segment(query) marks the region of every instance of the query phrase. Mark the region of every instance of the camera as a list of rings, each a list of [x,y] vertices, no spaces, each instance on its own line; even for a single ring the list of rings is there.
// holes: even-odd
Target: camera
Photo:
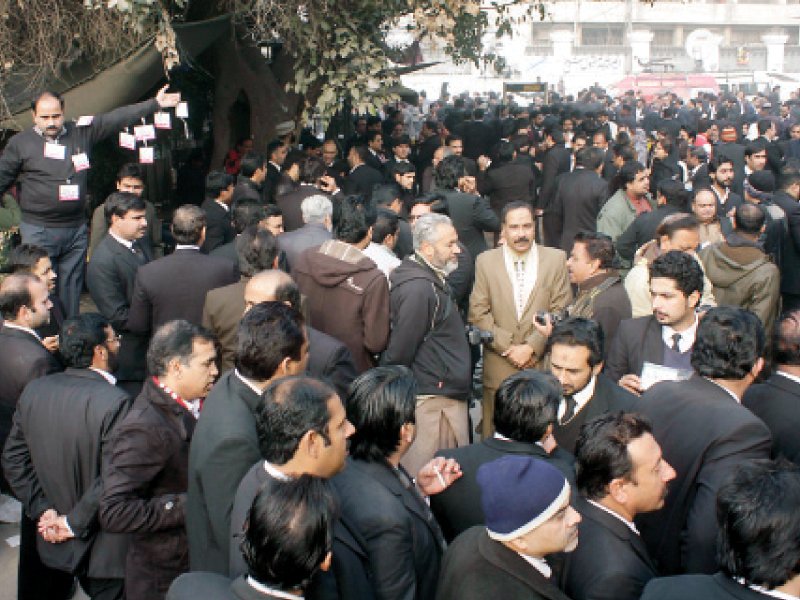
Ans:
[[[550,312],[546,311],[538,311],[534,318],[536,323],[542,326],[546,326],[548,322],[548,317],[551,324],[554,326],[558,324],[568,316],[565,311]]]
[[[494,338],[492,331],[483,330],[473,325],[467,325],[465,328],[467,340],[470,345],[477,346],[484,344],[489,344],[493,342]]]

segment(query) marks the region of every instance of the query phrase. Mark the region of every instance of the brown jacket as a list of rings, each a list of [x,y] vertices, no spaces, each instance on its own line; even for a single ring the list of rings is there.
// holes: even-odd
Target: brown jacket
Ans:
[[[127,600],[156,600],[164,598],[171,582],[189,568],[185,520],[185,505],[188,482],[188,461],[189,445],[196,421],[190,413],[156,386],[152,379],[148,379],[129,412],[115,429],[112,440],[106,451],[103,472],[103,489],[100,504],[99,519],[102,527],[109,532],[133,533],[127,556],[125,586]]]
[[[389,290],[386,278],[373,262],[355,247],[337,240],[329,240],[317,248],[312,248],[303,252],[292,266],[292,271],[298,286],[306,299],[306,305],[311,325],[315,328],[336,338],[346,345],[352,354],[357,370],[363,372],[376,365],[373,356],[383,351],[387,344],[389,333]]]
[[[210,290],[206,295],[202,318],[202,324],[216,336],[221,348],[221,360],[220,373],[233,368],[238,327],[245,310],[244,291],[250,277],[243,277],[239,282]]]

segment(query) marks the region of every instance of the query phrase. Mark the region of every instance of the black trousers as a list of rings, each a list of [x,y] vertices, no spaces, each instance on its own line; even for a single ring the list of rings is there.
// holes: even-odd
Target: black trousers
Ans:
[[[37,526],[23,511],[20,526],[20,546],[18,580],[18,600],[67,600],[72,597],[74,590],[74,578],[71,574],[48,567],[41,562],[36,546]]]

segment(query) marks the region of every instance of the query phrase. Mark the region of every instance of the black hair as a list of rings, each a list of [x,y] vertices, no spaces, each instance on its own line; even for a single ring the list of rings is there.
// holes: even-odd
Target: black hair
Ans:
[[[516,150],[515,145],[508,141],[502,140],[497,144],[496,153],[497,159],[499,163],[508,163],[512,161],[514,157]]]
[[[573,244],[578,243],[583,244],[591,260],[600,260],[599,269],[609,269],[613,268],[615,255],[614,245],[611,237],[600,232],[580,231],[574,237]]]
[[[555,325],[546,345],[546,353],[551,352],[554,345],[558,344],[571,347],[582,346],[589,350],[588,365],[593,368],[603,360],[605,336],[602,328],[596,321],[581,317],[571,317]]]
[[[365,207],[366,201],[360,196],[351,195],[344,198],[340,201],[335,203],[332,218],[334,235],[336,239],[346,243],[353,244],[360,242],[366,237],[369,231],[368,215],[366,214]]]
[[[266,150],[266,155],[268,160],[271,160],[274,152],[285,145],[281,139],[274,139],[268,143]]]
[[[665,197],[667,205],[675,207],[682,210],[686,210],[689,197],[689,192],[682,183],[671,179],[665,178],[658,182],[657,187],[657,192]]]
[[[659,278],[665,278],[673,280],[680,291],[687,297],[694,292],[702,293],[703,287],[703,271],[695,258],[684,252],[677,250],[672,250],[656,258],[649,266],[650,279]]]
[[[133,178],[144,182],[144,175],[142,166],[138,163],[125,163],[119,169],[116,176],[116,181],[120,181],[125,178]]]
[[[366,135],[365,137],[365,141],[366,141],[368,145],[374,141],[376,137],[381,136],[379,137],[383,138],[383,132],[378,130],[369,130]]]
[[[722,164],[731,164],[733,167],[733,159],[730,158],[723,154],[715,154],[715,156],[707,162],[709,174],[715,173]]]
[[[698,374],[705,377],[724,379],[743,379],[751,370],[759,358],[763,356],[765,343],[764,329],[759,318],[748,310],[726,306],[711,308],[700,321],[697,331],[695,343],[692,350],[691,365]]]
[[[251,277],[260,271],[272,269],[279,251],[276,238],[272,233],[256,224],[245,229],[237,238],[235,242],[240,274],[246,277]]]
[[[501,212],[501,223],[505,224],[507,216],[510,212],[514,210],[525,209],[529,211],[534,221],[536,219],[533,207],[530,203],[521,201],[513,201],[506,204],[503,208]]]
[[[737,207],[734,218],[736,231],[740,232],[747,235],[759,235],[766,220],[766,214],[763,208],[756,204],[748,203],[744,203]]]
[[[588,499],[596,501],[608,495],[609,491],[608,487],[612,480],[620,478],[636,483],[633,477],[634,465],[628,449],[630,443],[648,433],[652,433],[652,426],[646,418],[637,414],[619,412],[603,414],[583,424],[575,448],[575,457],[576,485],[581,494]]]
[[[388,183],[390,184],[377,185],[373,190],[372,195],[372,199],[377,208],[387,207],[394,203],[401,195],[400,187],[394,183]]]
[[[70,368],[81,369],[88,368],[92,364],[95,348],[106,344],[108,340],[106,329],[109,325],[109,321],[99,313],[92,312],[81,314],[75,317],[65,320],[60,331],[59,346],[59,353],[65,365]]]
[[[415,422],[416,395],[417,389],[416,380],[408,367],[395,365],[376,367],[360,375],[351,385],[346,404],[347,419],[355,426],[355,432],[350,439],[350,453],[353,458],[371,462],[381,462],[396,451],[400,440],[401,427],[405,424]]]
[[[563,145],[565,142],[563,133],[561,129],[553,127],[545,131],[545,135],[552,138],[554,144],[559,145]]]
[[[749,157],[755,154],[766,150],[767,146],[763,139],[757,139],[749,142],[745,147],[744,157]]]
[[[662,146],[662,149],[668,154],[672,153],[673,145],[673,140],[669,137],[665,137],[665,138],[658,140],[657,144]]]
[[[281,302],[262,302],[252,307],[241,320],[238,328],[234,363],[236,368],[243,376],[256,381],[266,381],[274,377],[282,361],[288,357],[295,361],[301,360],[303,347],[306,342],[303,317],[296,309]]]
[[[666,216],[656,228],[656,239],[665,236],[671,239],[676,232],[685,230],[696,231],[699,229],[699,222],[694,214],[686,213],[673,213]]]
[[[294,308],[299,310],[301,303],[301,295],[298,285],[293,281],[286,281],[274,289],[274,298],[276,302],[280,302],[287,303]]]
[[[50,257],[47,250],[43,247],[27,243],[23,243],[13,249],[10,258],[11,273],[31,273],[35,268],[37,263],[42,259]]]
[[[5,278],[0,286],[0,316],[7,321],[13,321],[17,319],[20,309],[24,307],[31,308],[33,301],[33,297],[30,290],[31,285],[35,283],[41,283],[38,277],[30,273],[21,272],[12,274]]]
[[[577,152],[575,160],[576,164],[590,170],[596,170],[604,163],[604,154],[602,149],[591,146],[586,146]]]
[[[773,589],[796,577],[800,566],[800,513],[796,510],[800,500],[800,473],[797,466],[787,461],[754,460],[740,464],[721,487],[717,495],[717,513],[718,535],[717,556],[722,571],[731,578],[743,578],[745,583]]]
[[[235,203],[232,209],[232,221],[235,232],[239,234],[246,230],[248,227],[257,225],[266,218],[265,206],[257,201],[242,201]]]
[[[797,164],[787,164],[780,171],[778,179],[779,189],[786,191],[793,185],[800,182],[800,169]]]
[[[639,162],[634,160],[632,160],[625,163],[618,171],[612,182],[612,190],[615,192],[621,189],[624,191],[627,185],[633,182],[638,174],[647,169]]]
[[[266,160],[263,154],[256,152],[249,152],[240,159],[240,169],[239,173],[241,176],[249,178],[253,176],[258,169],[263,169],[266,163]]]
[[[333,529],[336,517],[335,497],[330,485],[326,480],[308,475],[301,476],[285,481],[274,480],[259,490],[248,512],[241,548],[250,578],[264,585],[286,591],[305,588],[332,548]]]
[[[328,401],[337,394],[331,387],[316,379],[304,376],[280,377],[266,388],[256,411],[256,427],[261,455],[267,461],[276,465],[284,465],[294,456],[304,435],[310,431],[316,431],[329,445],[330,437],[327,430],[330,417]]]
[[[358,157],[361,163],[366,163],[369,158],[369,151],[367,146],[358,144],[352,147],[351,149]]]
[[[144,211],[146,207],[144,200],[136,194],[116,191],[110,194],[107,198],[104,204],[104,214],[106,222],[110,227],[113,215],[124,219],[128,212],[133,210],[140,211]]]
[[[372,241],[377,244],[382,244],[388,235],[396,235],[399,225],[399,216],[390,209],[382,208],[377,210],[377,217],[372,229]]]
[[[302,151],[293,149],[288,152],[283,164],[282,165],[282,170],[283,172],[287,171],[293,167],[293,166],[297,165],[301,173],[302,171],[302,167],[307,159],[306,155]]]
[[[800,366],[800,310],[795,310],[782,314],[775,327],[773,349],[773,358],[776,365]]]
[[[435,182],[437,187],[444,190],[452,190],[457,188],[459,180],[465,175],[465,164],[462,156],[452,155],[444,158],[440,161],[435,170]]]
[[[222,192],[228,189],[234,182],[233,176],[221,171],[211,171],[207,176],[205,182],[205,194],[207,198],[214,199],[218,198]]]
[[[326,174],[326,167],[324,162],[321,158],[315,157],[309,157],[300,163],[300,182],[308,184],[315,184],[320,178]]]
[[[176,243],[187,245],[198,244],[200,240],[207,223],[207,218],[204,210],[196,205],[186,204],[177,208],[173,214],[171,230]]]
[[[417,172],[414,165],[409,162],[404,162],[392,161],[386,165],[386,176],[394,182],[394,176]]]
[[[193,354],[195,340],[200,340],[212,343],[216,343],[214,336],[206,329],[182,319],[166,322],[157,329],[150,342],[147,353],[147,369],[149,373],[157,377],[162,377],[167,373],[169,362],[176,357],[182,364],[188,364]]]
[[[498,433],[514,441],[532,443],[540,441],[547,431],[549,426],[555,422],[561,397],[561,387],[552,375],[530,369],[517,372],[506,378],[500,385],[495,393],[495,400],[493,417],[495,428]]]
[[[759,136],[763,136],[773,125],[773,121],[769,119],[759,119],[756,126],[757,130]]]

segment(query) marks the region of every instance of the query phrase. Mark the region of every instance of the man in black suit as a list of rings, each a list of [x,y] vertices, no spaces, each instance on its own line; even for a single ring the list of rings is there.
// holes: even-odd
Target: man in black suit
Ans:
[[[32,274],[36,276],[47,285],[51,303],[50,316],[49,322],[39,327],[36,331],[46,348],[52,352],[58,352],[58,335],[65,317],[65,309],[60,299],[55,294],[57,274],[53,268],[51,260],[45,248],[30,244],[21,244],[13,250],[10,261],[12,273],[22,272]]]
[[[740,404],[741,397],[763,368],[764,334],[760,320],[752,313],[731,306],[709,309],[700,323],[691,362],[695,374],[688,381],[662,382],[648,390],[636,408],[653,422],[653,434],[660,444],[665,458],[677,471],[677,479],[670,488],[663,511],[657,514],[641,516],[636,522],[661,574],[694,573],[712,573],[716,570],[715,549],[717,530],[714,517],[716,495],[726,477],[743,461],[769,457],[772,437],[764,423]]]
[[[782,309],[786,311],[800,309],[800,279],[797,275],[800,270],[800,171],[796,165],[787,165],[781,172],[778,182],[780,189],[772,196],[772,201],[782,209],[785,215],[787,230],[782,237],[783,241],[780,253],[781,257],[781,281]]]
[[[571,161],[571,151],[565,147],[563,133],[560,129],[550,128],[545,133],[545,144],[546,151],[542,159],[542,182],[537,207],[545,211],[550,210],[557,191],[557,179],[559,175],[570,171]]]
[[[356,378],[357,372],[351,353],[341,341],[306,324],[305,329],[309,345],[306,373],[331,385],[341,398],[346,398],[352,381]],[[262,302],[280,302],[299,310],[302,306],[300,290],[290,276],[281,270],[274,269],[255,274],[247,283],[244,290],[244,300],[245,312]]]
[[[719,491],[717,518],[719,529],[719,566],[722,570],[713,575],[685,575],[655,579],[646,587],[641,600],[684,600],[690,598],[701,598],[705,600],[767,600],[771,598],[797,598],[800,584],[796,566],[800,560],[800,521],[797,510],[800,499],[800,476],[793,465],[768,461],[744,463]]]
[[[214,573],[190,573],[182,575],[170,587],[166,600],[279,600],[302,595],[312,577],[319,571],[328,569],[331,563],[330,540],[333,536],[335,496],[324,480],[307,475],[291,480],[275,482],[259,491],[249,511],[249,525],[244,535],[244,554],[247,565],[247,576],[240,576],[232,581],[225,576]]]
[[[202,315],[206,294],[212,289],[234,283],[239,280],[238,266],[223,258],[204,255],[200,251],[206,232],[206,217],[203,210],[193,205],[185,205],[176,209],[173,218],[172,231],[176,244],[176,252],[145,265],[137,271],[127,324],[129,330],[143,334],[153,332],[166,322],[177,319],[183,319],[198,325],[202,322]]]
[[[234,232],[231,220],[231,203],[233,198],[234,184],[232,176],[220,171],[213,171],[206,177],[206,198],[200,208],[205,212],[206,224],[206,232],[204,240],[200,244],[202,250],[206,255],[221,245],[231,242],[234,238]]]
[[[639,415],[620,413],[606,414],[586,423],[576,446],[576,480],[580,494],[574,505],[583,517],[579,529],[580,542],[577,549],[567,556],[561,576],[561,587],[572,600],[638,600],[646,583],[658,574],[633,521],[638,514],[656,511],[663,507],[669,481],[675,478],[675,472],[662,455],[661,449],[653,436],[650,424]]]
[[[607,376],[632,393],[641,394],[644,390],[642,376],[645,363],[651,363],[680,371],[691,370],[690,362],[698,325],[697,309],[703,289],[703,272],[696,259],[684,252],[673,250],[658,257],[649,267],[653,315],[625,320],[621,322],[607,358],[604,371]],[[645,380],[644,387],[654,382]]]
[[[138,242],[145,234],[147,227],[144,202],[135,193],[115,192],[108,197],[105,204],[106,219],[109,224],[108,232],[95,249],[87,270],[87,286],[91,297],[100,312],[123,338],[120,350],[119,365],[116,374],[121,386],[131,393],[137,393],[145,374],[145,355],[147,347],[147,337],[127,330],[127,324],[131,300],[133,296],[135,278],[138,269],[152,259],[146,246],[141,246]]]
[[[77,575],[85,592],[93,599],[117,600],[123,598],[124,555],[127,548],[127,538],[100,530],[96,525],[99,502],[100,468],[103,447],[117,421],[128,411],[130,397],[115,384],[114,372],[120,341],[107,320],[97,313],[88,313],[66,321],[61,334],[61,356],[67,368],[66,372],[46,376],[32,381],[21,396],[11,433],[2,455],[3,469],[17,498],[22,502],[26,513],[38,526],[39,536],[22,538],[21,554],[31,551],[26,546],[33,543],[45,564],[64,573],[58,577],[63,579],[67,573]]]
[[[47,287],[38,277],[24,272],[7,276],[0,285],[0,313],[4,320],[0,335],[0,443],[4,445],[11,429],[13,416],[19,399],[26,385],[35,379],[61,370],[60,364],[43,345],[34,330],[48,322],[50,306]],[[18,588],[19,598],[23,600],[38,600],[42,598],[65,599],[71,595],[72,577],[46,567],[42,563],[36,550],[36,516],[29,516],[23,510],[20,526],[20,536],[23,541],[19,563]],[[0,481],[1,491],[9,493],[9,486],[4,476]]]
[[[466,175],[474,177],[477,177],[478,173],[477,160],[464,155],[464,138],[456,134],[451,134],[446,137],[445,142],[445,146],[452,151],[453,155],[461,157],[463,161]],[[434,168],[437,165],[433,164]]]
[[[307,249],[319,246],[326,241],[331,239],[333,205],[331,199],[323,194],[318,194],[305,198],[301,204],[301,208],[304,224],[300,229],[282,234],[278,238],[278,247],[284,254],[290,270],[301,254]]]
[[[225,373],[215,385],[207,397],[190,446],[187,509],[187,527],[191,569],[227,574],[229,565],[230,527],[230,514],[236,490],[245,472],[260,459],[255,413],[264,390],[273,379],[301,373],[305,370],[308,352],[308,343],[300,314],[290,307],[277,301],[253,306],[242,320],[238,330],[234,369]]]
[[[251,227],[265,227],[267,224],[267,209],[278,210],[274,205],[265,205],[260,201],[255,201],[243,200],[235,205],[232,209],[232,222],[235,234],[235,238],[226,244],[219,246],[209,254],[212,256],[226,258],[235,264],[239,264],[239,255],[237,249],[237,242],[242,233],[247,229]]]
[[[438,452],[437,456],[455,460],[461,468],[462,476],[443,492],[430,497],[430,505],[446,539],[449,543],[468,528],[485,523],[477,477],[478,468],[505,455],[531,456],[549,462],[558,468],[570,482],[575,481],[571,455],[559,448],[550,452],[545,448],[552,448],[552,432],[560,397],[557,383],[549,375],[531,370],[523,370],[505,379],[495,394],[494,419],[496,435],[473,445]]]
[[[284,179],[282,168],[283,164],[286,159],[289,149],[287,145],[280,139],[274,139],[267,145],[266,154],[268,159],[266,176],[262,186],[263,200],[267,203],[275,204],[277,187]]]
[[[473,110],[473,119],[465,123],[462,130],[464,152],[464,156],[471,159],[476,160],[483,155],[488,155],[496,141],[499,137],[490,125],[484,122],[484,111],[481,107]]]
[[[480,466],[477,476],[486,524],[468,529],[449,546],[444,556],[436,600],[484,600],[488,598],[501,598],[505,600],[567,600],[567,596],[560,591],[551,580],[552,570],[545,558],[549,554],[574,551],[578,543],[578,527],[581,517],[570,505],[570,486],[561,471],[547,463],[529,456],[508,455]]]
[[[325,175],[325,166],[321,159],[313,157],[304,159],[298,164],[299,174],[299,185],[284,193],[279,193],[276,197],[276,203],[283,217],[283,228],[285,232],[291,232],[301,228],[304,223],[302,216],[302,203],[305,198],[326,193],[319,188],[321,178]]]
[[[265,157],[262,154],[254,152],[249,152],[240,160],[240,169],[236,183],[233,192],[230,205],[234,206],[243,201],[250,202],[263,203],[263,185],[267,172],[267,166]]]
[[[720,133],[720,142],[715,148],[715,156],[709,163],[709,174],[716,185],[719,200],[721,205],[728,204],[722,196],[727,197],[728,191],[741,199],[743,192],[743,184],[745,177],[745,146],[736,142],[735,128],[731,126],[725,126]],[[726,172],[718,182],[713,175],[721,164],[727,164],[731,166],[730,173]],[[720,213],[726,214],[727,210]]]
[[[608,184],[600,175],[602,164],[602,150],[592,147],[580,149],[575,158],[576,165],[574,171],[564,174],[560,177],[553,201],[544,214],[544,225],[545,245],[560,248],[568,253],[572,249],[573,240],[578,231],[597,231],[597,216],[608,198]]]
[[[369,198],[375,186],[383,183],[383,176],[381,171],[373,167],[367,162],[370,156],[369,149],[365,146],[353,146],[348,153],[347,159],[350,166],[350,170],[345,180],[343,188],[344,193],[349,194],[360,194]]]
[[[516,161],[516,151],[514,145],[508,141],[502,141],[497,145],[496,162],[489,166],[489,161],[485,157],[478,160],[479,169],[477,180],[478,190],[482,196],[488,196],[490,206],[499,217],[505,205],[511,202],[523,202],[532,203],[535,197],[536,185],[533,170],[523,163]]]
[[[364,159],[366,165],[383,174],[386,159],[384,153],[383,135],[380,129],[368,131],[365,138],[367,152]]]
[[[775,365],[775,372],[764,382],[751,386],[744,395],[743,404],[748,408],[769,427],[773,439],[772,456],[784,456],[796,464],[800,464],[800,439],[797,434],[800,423],[800,415],[797,410],[800,405],[800,309],[783,314],[776,327],[773,343],[773,358]]]
[[[583,318],[571,318],[556,325],[548,339],[546,351],[549,355],[550,370],[560,383],[563,396],[558,406],[553,435],[560,448],[574,454],[576,442],[582,427],[585,423],[600,415],[622,411],[629,412],[635,410],[637,398],[619,386],[601,372],[603,365],[604,337],[602,329],[597,322]]]

